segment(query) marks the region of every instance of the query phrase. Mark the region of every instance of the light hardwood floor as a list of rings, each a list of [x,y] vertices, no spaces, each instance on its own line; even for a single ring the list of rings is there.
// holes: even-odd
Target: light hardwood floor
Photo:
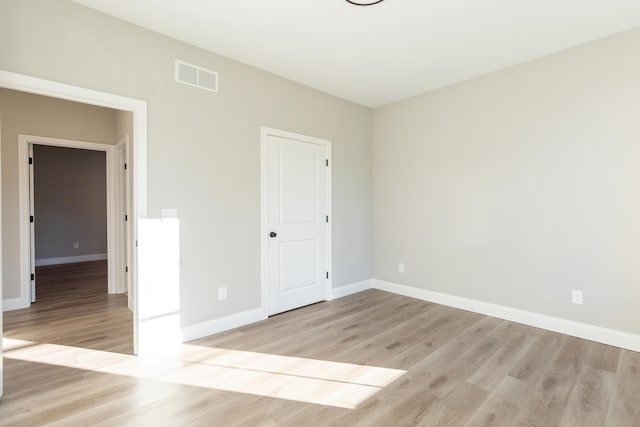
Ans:
[[[259,323],[185,344],[174,352],[146,358],[131,356],[131,316],[124,296],[106,296],[105,265],[99,262],[39,270],[39,302],[30,309],[5,313],[5,394],[0,404],[0,426],[71,425],[130,426],[355,426],[640,426],[640,354],[476,314],[374,290],[284,313]]]

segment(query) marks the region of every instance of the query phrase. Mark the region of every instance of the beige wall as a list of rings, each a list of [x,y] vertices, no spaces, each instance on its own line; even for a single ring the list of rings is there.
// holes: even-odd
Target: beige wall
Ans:
[[[370,279],[371,272],[370,110],[248,66],[140,28],[64,0],[25,0],[0,3],[0,69],[11,71],[144,100],[148,102],[148,212],[150,217],[159,217],[162,208],[176,208],[181,221],[181,293],[183,326],[189,325],[260,307],[260,126],[266,126],[327,139],[333,141],[333,287]],[[216,94],[173,82],[174,62],[176,58],[220,72],[220,93]],[[221,302],[217,300],[217,286],[228,286],[228,299]]]
[[[626,33],[374,110],[373,145],[374,278],[512,307],[634,333],[640,333],[640,49],[640,29]],[[570,302],[571,289],[584,290],[584,305],[574,305]],[[398,262],[406,263],[406,273],[398,273]]]
[[[36,266],[42,259],[107,254],[107,205],[106,182],[106,152],[35,145],[33,154],[34,162],[35,252]],[[73,247],[74,241],[80,245],[77,249]]]
[[[3,299],[20,298],[19,267],[19,257],[18,154],[18,134],[24,134],[111,144],[115,143],[115,110],[108,109],[4,89],[0,88],[0,113],[2,121],[2,224],[3,228],[2,253]]]
[[[124,137],[128,135],[132,144],[133,142],[133,113],[126,111],[116,110],[115,113],[116,138],[118,142]]]

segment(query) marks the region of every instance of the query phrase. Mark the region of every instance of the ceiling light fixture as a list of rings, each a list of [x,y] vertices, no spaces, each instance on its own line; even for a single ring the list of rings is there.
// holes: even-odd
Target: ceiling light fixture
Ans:
[[[346,0],[344,0],[351,4],[357,6],[369,6],[374,5],[380,3],[385,0],[360,1]]]

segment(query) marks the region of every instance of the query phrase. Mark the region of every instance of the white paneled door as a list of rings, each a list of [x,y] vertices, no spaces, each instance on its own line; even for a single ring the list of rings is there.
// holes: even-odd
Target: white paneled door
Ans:
[[[288,137],[266,133],[267,153],[266,190],[267,276],[268,314],[272,315],[327,299],[329,286],[328,237],[329,207],[328,198],[329,192],[328,141],[318,140],[288,134]]]

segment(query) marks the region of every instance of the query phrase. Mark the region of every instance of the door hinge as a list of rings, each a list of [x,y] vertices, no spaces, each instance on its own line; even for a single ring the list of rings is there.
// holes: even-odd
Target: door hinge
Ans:
[[[329,272],[326,272],[326,279],[329,279]]]
[[[125,221],[128,221],[128,215],[125,215]]]
[[[127,170],[127,163],[124,163],[124,169]]]
[[[35,274],[31,273],[33,274],[30,274],[30,280],[33,281],[35,280]]]
[[[30,217],[30,223],[34,223],[34,217],[32,214]]]
[[[29,157],[29,164],[32,165],[33,163],[33,158],[31,157]]]
[[[326,159],[326,164],[327,168],[329,165],[329,161],[330,160]]]
[[[128,273],[128,266],[125,267],[125,272]]]
[[[326,223],[329,223],[329,217],[327,214],[326,219]]]

